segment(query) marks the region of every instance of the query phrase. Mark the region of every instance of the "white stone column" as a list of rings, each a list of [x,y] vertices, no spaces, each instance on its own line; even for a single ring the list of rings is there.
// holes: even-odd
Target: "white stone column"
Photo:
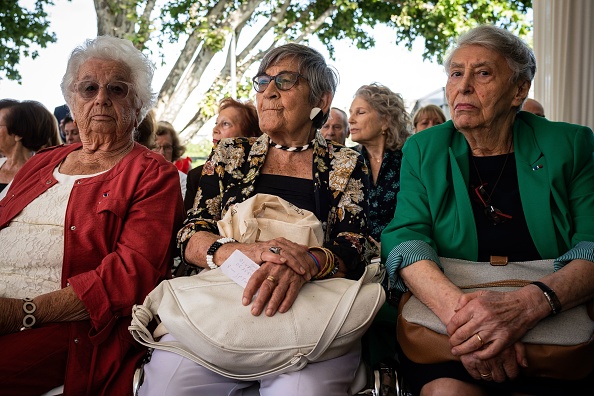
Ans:
[[[537,64],[537,70],[534,82],[534,98],[542,103],[547,118],[554,121],[564,121],[584,125],[594,129],[594,0],[533,0],[534,34],[533,38],[534,48]]]

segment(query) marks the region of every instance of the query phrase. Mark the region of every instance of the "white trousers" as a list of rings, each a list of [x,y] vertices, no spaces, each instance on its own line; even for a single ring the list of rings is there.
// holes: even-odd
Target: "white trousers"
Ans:
[[[154,350],[150,362],[144,366],[145,373],[144,382],[139,391],[139,396],[241,396],[245,390],[256,382],[235,380],[217,374],[186,358],[171,352],[159,350]],[[354,379],[361,357],[361,348],[359,344],[354,350],[343,356],[325,361],[306,365],[302,370],[276,376],[258,381],[261,396],[343,396],[349,395],[349,388]],[[162,341],[174,341],[174,337],[169,334],[163,337]]]

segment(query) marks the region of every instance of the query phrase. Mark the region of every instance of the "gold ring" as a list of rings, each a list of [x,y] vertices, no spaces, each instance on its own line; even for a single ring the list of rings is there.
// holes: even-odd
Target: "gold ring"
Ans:
[[[489,374],[483,374],[479,372],[480,376],[483,378],[490,378],[491,376],[490,372]]]
[[[274,276],[270,275],[266,278],[266,279],[274,284],[276,284],[276,278]]]
[[[482,339],[478,333],[475,333],[475,334],[479,341],[481,345],[482,348],[484,345],[484,343]]]
[[[269,251],[275,254],[279,254],[280,256],[281,248],[279,247],[271,247],[270,246]]]

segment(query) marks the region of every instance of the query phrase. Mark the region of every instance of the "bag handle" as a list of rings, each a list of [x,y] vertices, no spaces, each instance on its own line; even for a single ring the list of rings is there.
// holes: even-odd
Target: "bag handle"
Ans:
[[[288,371],[296,371],[307,365],[310,360],[315,359],[322,355],[335,338],[343,325],[363,283],[370,283],[367,274],[369,265],[365,267],[363,275],[346,290],[320,338],[310,353],[296,355],[289,361],[272,369],[256,373],[243,375],[229,372],[211,364],[198,356],[186,350],[181,342],[161,342],[155,341],[147,326],[154,317],[148,308],[142,305],[134,305],[132,312],[132,323],[129,327],[134,339],[144,346],[169,351],[181,355],[223,376],[238,380],[253,380]],[[375,267],[371,265],[377,271]]]
[[[491,287],[523,287],[528,285],[532,283],[532,281],[516,279],[511,279],[507,280],[503,280],[467,285],[461,286],[458,287],[461,289],[484,288]]]

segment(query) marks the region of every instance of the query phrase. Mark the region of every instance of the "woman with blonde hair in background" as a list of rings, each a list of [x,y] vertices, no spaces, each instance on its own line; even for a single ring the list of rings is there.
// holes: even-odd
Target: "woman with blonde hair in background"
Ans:
[[[375,83],[370,85],[364,85],[358,89],[349,110],[349,119],[351,140],[359,144],[358,149],[362,154],[370,171],[369,217],[371,236],[379,244],[381,232],[393,217],[396,204],[396,197],[400,187],[399,175],[402,158],[402,153],[401,149],[410,134],[410,118],[405,108],[403,98],[385,86]]]
[[[418,109],[415,113],[413,119],[413,127],[414,133],[416,133],[436,125],[442,124],[446,121],[446,117],[444,113],[440,107],[433,104],[429,104]]]

